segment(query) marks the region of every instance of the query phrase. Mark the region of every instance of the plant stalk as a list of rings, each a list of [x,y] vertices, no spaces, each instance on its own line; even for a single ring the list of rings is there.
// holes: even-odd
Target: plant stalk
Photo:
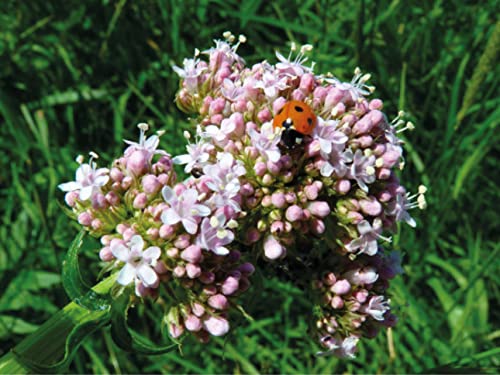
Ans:
[[[36,331],[24,339],[0,359],[0,374],[27,374],[35,372],[59,372],[61,368],[67,366],[72,355],[84,338],[109,321],[110,315],[109,308],[105,309],[91,310],[73,301],[67,305],[46,322]],[[90,293],[107,294],[115,282],[116,275],[112,275],[93,287]],[[74,334],[76,327],[86,325],[78,335]]]

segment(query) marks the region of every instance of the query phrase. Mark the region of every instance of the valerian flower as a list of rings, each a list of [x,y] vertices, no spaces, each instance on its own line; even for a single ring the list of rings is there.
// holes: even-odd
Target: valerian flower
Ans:
[[[125,286],[135,281],[136,283],[140,281],[147,287],[156,288],[159,282],[159,277],[153,268],[161,255],[161,251],[159,247],[155,246],[151,246],[144,250],[144,241],[140,235],[134,235],[126,245],[115,241],[111,246],[111,252],[118,261],[125,263],[124,267],[120,271],[117,280],[118,283]]]
[[[161,219],[165,224],[174,225],[181,222],[187,232],[191,234],[195,234],[198,227],[198,223],[197,219],[201,217],[208,216],[211,212],[210,208],[198,202],[199,193],[194,189],[186,189],[179,195],[176,194],[174,190],[167,186],[165,186],[162,190],[163,199],[171,206],[161,214]]]
[[[64,183],[58,186],[60,190],[67,192],[78,191],[80,201],[85,201],[90,199],[97,193],[101,192],[101,188],[109,182],[109,168],[101,168],[97,169],[97,165],[93,160],[97,155],[93,153],[88,163],[80,163],[80,165],[76,172],[76,176],[75,181]],[[78,161],[82,161],[80,157]]]

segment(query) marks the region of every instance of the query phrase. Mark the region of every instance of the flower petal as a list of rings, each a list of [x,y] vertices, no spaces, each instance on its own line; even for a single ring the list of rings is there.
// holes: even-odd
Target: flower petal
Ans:
[[[143,259],[147,260],[149,264],[151,261],[155,261],[160,257],[161,253],[161,252],[160,248],[156,246],[151,246],[153,247],[150,247],[143,252]]]
[[[129,260],[129,256],[130,254],[129,250],[126,246],[122,244],[117,244],[119,245],[113,246],[111,247],[111,251],[114,257],[123,262],[127,262]]]
[[[58,188],[63,191],[67,192],[76,190],[81,188],[82,187],[80,183],[79,182],[71,181],[72,182],[63,183],[58,185]]]
[[[88,200],[91,197],[92,193],[94,187],[91,184],[90,186],[86,186],[84,187],[80,190],[79,199],[82,201]]]
[[[161,219],[164,224],[172,225],[177,224],[180,220],[181,222],[181,218],[178,213],[173,209],[172,208],[165,210],[161,215]]]
[[[187,232],[191,234],[195,234],[197,230],[197,223],[195,219],[193,218],[184,218],[183,220],[182,218],[182,223]]]
[[[172,201],[176,200],[176,195],[174,191],[170,187],[166,186],[162,188],[162,195],[165,201],[170,204],[172,205]]]
[[[144,248],[144,242],[141,236],[139,235],[135,235],[133,236],[132,236],[129,243],[131,251],[133,251],[139,253],[139,254],[142,253],[142,249]]]
[[[158,276],[150,266],[146,264],[142,264],[138,269],[137,272],[139,279],[143,282],[145,286],[150,287],[156,284],[158,280]]]
[[[122,285],[127,285],[131,283],[135,277],[136,275],[136,270],[131,264],[127,263],[121,270],[117,279],[117,282]]]

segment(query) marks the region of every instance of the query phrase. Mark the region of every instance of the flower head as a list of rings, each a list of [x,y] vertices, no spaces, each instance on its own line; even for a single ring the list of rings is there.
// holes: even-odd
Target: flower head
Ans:
[[[186,189],[178,196],[172,188],[165,186],[162,190],[163,199],[171,206],[161,214],[161,219],[165,224],[174,225],[181,222],[188,233],[195,234],[198,227],[198,218],[208,216],[211,212],[210,208],[198,202],[199,193],[194,189]]]
[[[109,168],[101,168],[97,169],[97,164],[92,160],[98,156],[94,153],[91,153],[91,157],[88,164],[84,163],[85,164],[80,163],[80,165],[76,172],[76,180],[58,185],[59,189],[66,192],[79,191],[79,198],[82,202],[92,198],[96,193],[100,192],[102,187],[109,181]]]
[[[157,274],[153,268],[160,257],[161,251],[159,247],[155,246],[149,247],[143,251],[144,243],[142,237],[138,235],[134,235],[126,244],[115,242],[111,244],[111,252],[118,261],[125,263],[118,276],[117,282],[122,285],[126,286],[135,280],[135,283],[142,282],[145,286],[154,288],[158,285],[159,279]]]

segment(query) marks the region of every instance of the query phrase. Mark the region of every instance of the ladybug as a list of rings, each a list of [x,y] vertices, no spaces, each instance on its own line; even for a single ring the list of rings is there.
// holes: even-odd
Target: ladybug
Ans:
[[[275,116],[273,120],[273,128],[282,128],[284,129],[281,136],[281,143],[287,148],[291,149],[298,145],[302,144],[304,137],[311,135],[317,123],[317,117],[309,106],[301,101],[293,100],[285,103]]]

